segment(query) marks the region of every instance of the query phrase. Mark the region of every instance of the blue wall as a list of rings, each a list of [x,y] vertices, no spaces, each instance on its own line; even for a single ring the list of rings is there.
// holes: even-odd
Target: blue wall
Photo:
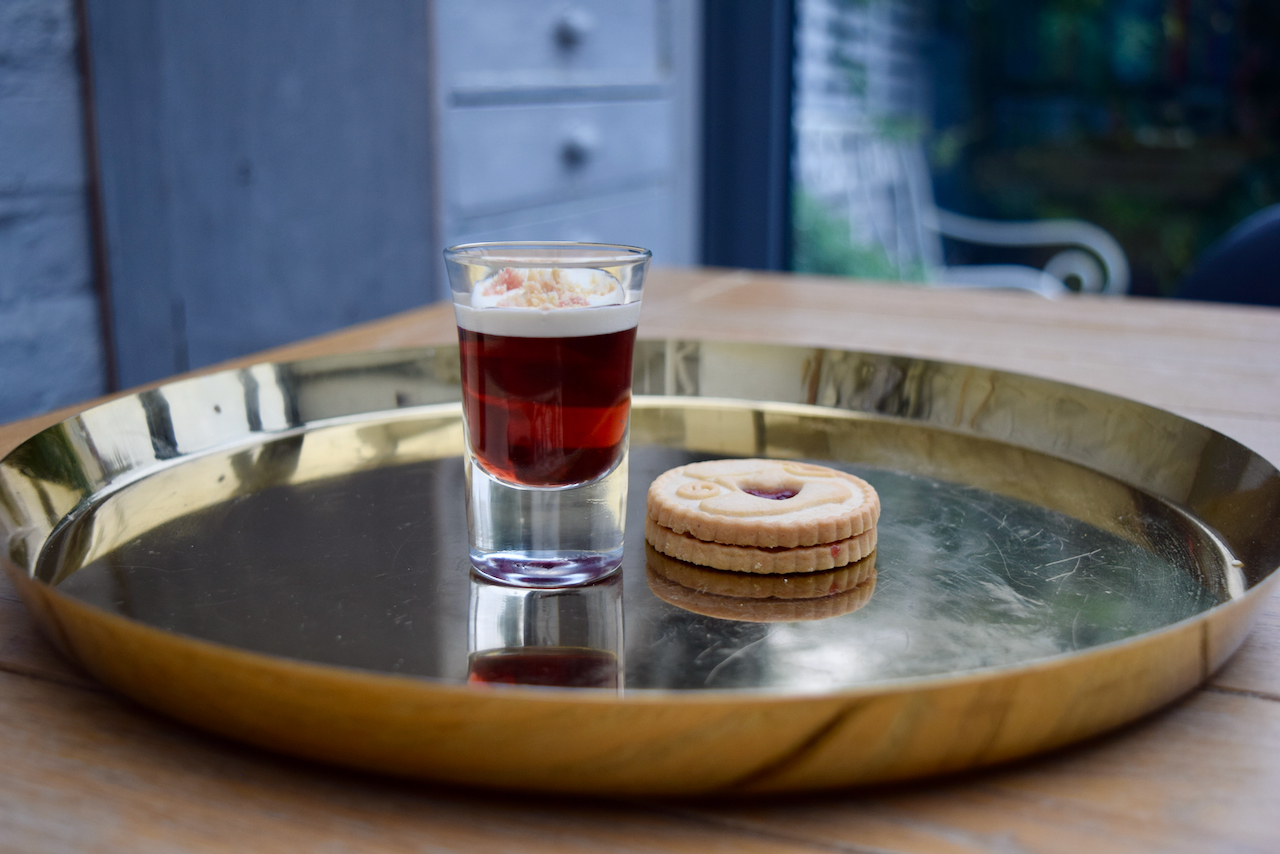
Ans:
[[[99,305],[93,289],[80,85],[76,56],[77,35],[71,0],[0,0],[0,421],[7,421],[95,396],[105,391]]]
[[[115,351],[122,388],[425,304],[442,263],[433,244],[433,169],[431,55],[426,3],[421,0],[297,0],[189,2],[162,0],[87,0]]]

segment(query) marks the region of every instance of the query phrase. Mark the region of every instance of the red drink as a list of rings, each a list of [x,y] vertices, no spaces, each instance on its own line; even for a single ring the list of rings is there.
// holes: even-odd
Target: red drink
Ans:
[[[635,326],[602,334],[555,337],[524,337],[483,333],[459,327],[463,403],[472,450],[477,461],[495,477],[533,487],[563,486],[591,481],[607,473],[621,458],[628,424]]]

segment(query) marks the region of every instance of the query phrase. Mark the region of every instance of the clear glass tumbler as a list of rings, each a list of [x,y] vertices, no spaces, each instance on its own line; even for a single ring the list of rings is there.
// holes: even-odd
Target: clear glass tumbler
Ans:
[[[620,567],[623,548],[632,363],[642,288],[651,253],[636,247],[572,243],[488,243],[457,246],[444,251],[458,327],[466,434],[467,506],[471,563],[479,574],[510,584],[546,587],[586,584],[606,576]]]

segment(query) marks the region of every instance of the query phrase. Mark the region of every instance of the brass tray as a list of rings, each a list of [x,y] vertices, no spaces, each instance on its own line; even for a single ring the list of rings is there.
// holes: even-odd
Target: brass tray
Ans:
[[[688,341],[641,341],[637,351],[627,552],[621,577],[587,589],[531,594],[485,584],[466,569],[457,348],[361,354],[251,367],[171,383],[90,409],[37,435],[0,461],[0,522],[6,567],[49,639],[99,679],[149,706],[201,727],[277,751],[376,771],[487,786],[587,793],[750,793],[850,785],[958,771],[1058,747],[1134,720],[1198,685],[1239,646],[1280,565],[1280,476],[1271,464],[1231,439],[1164,411],[1078,387],[965,365],[842,351]],[[855,583],[822,590],[745,591],[661,562],[643,543],[644,490],[654,475],[676,464],[719,456],[764,456],[827,462],[866,477],[882,494],[878,550]],[[538,620],[613,654],[611,678],[578,687],[474,684],[482,651],[520,643]]]

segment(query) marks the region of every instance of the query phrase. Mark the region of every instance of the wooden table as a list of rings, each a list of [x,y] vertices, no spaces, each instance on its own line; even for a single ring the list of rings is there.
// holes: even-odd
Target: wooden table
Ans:
[[[1240,653],[1202,687],[1175,705],[1117,733],[1055,754],[990,771],[926,783],[746,802],[564,800],[470,791],[370,777],[282,758],[215,738],[163,719],[96,685],[63,660],[35,633],[24,608],[6,582],[0,599],[0,850],[85,851],[503,851],[1086,852],[1280,851],[1280,595],[1272,599]],[[1020,294],[937,290],[715,270],[655,271],[647,292],[640,334],[828,346],[935,357],[1030,373],[1118,393],[1200,420],[1280,462],[1280,310],[1088,297],[1052,301]],[[452,310],[437,305],[240,360],[291,359],[349,350],[414,346],[453,340]],[[83,406],[0,427],[0,456],[28,436]]]

